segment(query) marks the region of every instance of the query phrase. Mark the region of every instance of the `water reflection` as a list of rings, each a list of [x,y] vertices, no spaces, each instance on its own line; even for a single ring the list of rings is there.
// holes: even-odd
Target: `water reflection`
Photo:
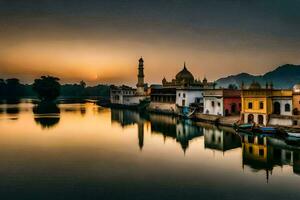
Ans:
[[[20,99],[9,99],[5,101],[6,106],[6,110],[5,111],[8,116],[8,119],[13,120],[17,120],[19,116],[20,111],[20,107],[19,106],[21,102]],[[3,111],[4,113],[4,110]]]
[[[209,124],[201,123],[200,124],[203,128],[204,126],[204,138],[205,148],[216,150],[224,152],[233,149],[241,147],[241,140],[239,136],[235,133],[233,129],[224,127],[222,129]]]
[[[144,124],[149,121],[151,125],[151,134],[158,134],[163,135],[164,139],[171,138],[176,140],[180,144],[184,153],[186,151],[189,145],[189,141],[193,140],[195,138],[202,136],[203,132],[202,127],[194,125],[190,120],[180,120],[177,118],[170,116],[155,114],[140,113],[135,111],[130,110],[118,109],[111,109],[111,119],[112,123],[117,123],[124,127],[135,124],[137,124],[138,130],[138,136],[139,140],[138,144],[141,150],[144,143]]]
[[[74,194],[82,193],[94,195],[105,200],[101,192],[109,190],[109,194],[121,194],[126,199],[137,193],[139,198],[150,194],[155,200],[159,196],[169,197],[175,199],[181,187],[178,183],[185,186],[180,200],[188,193],[193,197],[208,197],[206,199],[221,199],[222,195],[230,199],[238,195],[246,199],[254,199],[256,195],[264,199],[275,199],[266,197],[266,191],[273,191],[281,194],[282,199],[291,193],[299,196],[297,187],[300,183],[300,154],[300,147],[282,139],[261,137],[235,133],[231,128],[219,127],[208,124],[179,119],[175,117],[155,114],[139,113],[131,110],[105,109],[91,103],[83,104],[37,104],[32,108],[33,104],[22,102],[18,104],[6,104],[0,105],[3,109],[0,122],[1,161],[0,166],[1,177],[0,184],[3,189],[9,184],[11,192],[20,185],[31,193],[37,191],[38,186],[42,185],[41,193],[52,194],[53,188]],[[8,121],[6,111],[7,107],[16,105],[19,109],[19,120],[12,122]],[[23,182],[31,179],[37,180],[32,185],[32,190]],[[149,192],[149,187],[154,187],[153,192]],[[92,187],[92,193],[85,192]],[[256,194],[249,193],[249,187]],[[84,190],[82,184],[88,184]],[[45,182],[45,176],[50,180]],[[272,184],[265,184],[266,180]],[[217,193],[221,196],[213,196]]]
[[[275,166],[283,167],[284,165],[288,165],[293,167],[293,171],[295,174],[299,174],[300,165],[300,151],[299,147],[295,146],[291,146],[286,143],[282,140],[277,138],[267,137],[263,137],[251,135],[242,134],[240,133],[241,138],[242,142],[243,162],[243,167],[246,165],[250,167],[254,171],[266,170],[266,180],[268,181],[269,177],[273,170]]]
[[[185,153],[189,146],[189,142],[195,138],[203,136],[203,131],[202,127],[194,125],[190,120],[181,120],[177,118],[169,116],[165,116],[156,114],[152,114],[148,116],[151,123],[151,130],[153,134],[160,134],[164,136],[164,139],[169,138],[175,139],[180,144],[183,151]]]
[[[144,115],[138,112],[132,110],[116,109],[112,109],[111,112],[111,121],[112,123],[116,123],[120,125],[124,128],[127,126],[137,124],[138,128],[137,133],[138,131],[138,145],[141,150],[143,149],[144,143],[144,125],[146,121],[147,115],[144,114]]]
[[[33,108],[33,113],[35,114],[34,119],[37,124],[42,126],[42,128],[49,128],[53,127],[59,123],[60,119],[60,110],[58,106],[55,103],[51,102],[42,102],[38,104]]]
[[[205,149],[215,150],[223,152],[239,148],[242,148],[242,167],[248,166],[254,172],[258,172],[262,170],[266,171],[266,179],[268,180],[270,174],[275,166],[291,165],[293,168],[294,173],[299,174],[300,165],[299,157],[300,153],[300,147],[291,146],[281,139],[255,136],[237,133],[231,128],[221,127],[217,127],[213,125],[198,122],[194,123],[189,120],[182,120],[175,117],[164,115],[139,113],[131,110],[115,109],[111,109],[111,122],[119,124],[121,127],[125,128],[128,126],[137,124],[138,142],[140,149],[142,149],[144,144],[144,124],[150,123],[151,129],[151,134],[155,134],[162,135],[165,141],[167,138],[174,139],[179,143],[184,153],[185,153],[189,146],[189,142],[204,135],[204,143]]]

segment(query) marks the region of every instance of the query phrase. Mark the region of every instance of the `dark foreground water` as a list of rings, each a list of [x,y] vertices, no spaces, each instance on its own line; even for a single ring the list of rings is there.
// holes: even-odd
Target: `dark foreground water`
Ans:
[[[91,103],[79,104],[42,105],[38,106],[28,102],[0,104],[0,195],[1,199],[122,199],[278,199],[300,199],[300,150],[297,146],[289,145],[284,141],[272,138],[258,138],[245,135],[239,135],[229,128],[224,129],[205,124],[195,124],[190,121],[181,121],[173,117],[150,114],[141,114],[127,110],[113,110],[101,108]]]

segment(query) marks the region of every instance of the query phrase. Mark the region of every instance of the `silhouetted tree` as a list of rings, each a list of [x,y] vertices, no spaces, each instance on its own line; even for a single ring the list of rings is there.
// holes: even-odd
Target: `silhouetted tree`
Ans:
[[[6,84],[4,80],[2,79],[0,79],[0,98],[4,97],[5,95],[5,90]]]
[[[59,78],[54,77],[50,76],[43,76],[39,79],[35,79],[34,83],[33,84],[33,89],[37,94],[39,98],[43,101],[52,101],[56,99],[60,94],[60,88],[61,86],[59,82]]]
[[[22,90],[23,88],[21,84],[20,83],[19,79],[15,78],[10,78],[12,79],[8,79],[6,80],[5,91],[5,96],[9,98],[20,98],[23,94]]]
[[[236,84],[229,84],[228,86],[228,90],[229,89],[237,90],[238,88]]]

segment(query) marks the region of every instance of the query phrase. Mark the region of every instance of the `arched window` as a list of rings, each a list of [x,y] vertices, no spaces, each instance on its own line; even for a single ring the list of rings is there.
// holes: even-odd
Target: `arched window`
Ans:
[[[280,109],[280,103],[278,102],[274,102],[273,107],[273,113],[276,114],[280,115],[281,114]]]
[[[264,102],[261,101],[259,104],[260,109],[264,109]]]
[[[258,115],[258,124],[264,124],[264,117],[262,115]]]
[[[288,104],[285,104],[285,112],[290,112],[290,104],[286,103]]]
[[[254,118],[253,114],[249,114],[248,117],[248,123],[253,123],[254,119]]]
[[[249,102],[248,105],[248,109],[252,109],[253,105],[252,102]]]

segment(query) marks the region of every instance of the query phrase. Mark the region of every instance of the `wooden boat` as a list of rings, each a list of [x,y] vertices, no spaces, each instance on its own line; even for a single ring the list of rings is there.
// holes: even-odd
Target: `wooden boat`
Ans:
[[[180,116],[184,118],[192,118],[192,117],[196,110],[195,108],[191,108],[186,106],[182,107],[177,106],[177,107],[179,111],[178,115],[179,113],[179,117]]]
[[[285,140],[286,144],[292,145],[295,146],[299,146],[300,144],[300,133],[291,132],[287,132],[287,137],[286,135]]]
[[[234,123],[233,127],[236,132],[244,132],[252,134],[253,133],[252,129],[253,131],[253,124],[238,124]]]
[[[244,132],[250,134],[267,135],[265,136],[271,135],[284,136],[287,134],[284,131],[275,127],[270,127],[256,126],[253,124],[239,124],[241,125],[236,124],[235,123],[234,128],[237,132]]]

